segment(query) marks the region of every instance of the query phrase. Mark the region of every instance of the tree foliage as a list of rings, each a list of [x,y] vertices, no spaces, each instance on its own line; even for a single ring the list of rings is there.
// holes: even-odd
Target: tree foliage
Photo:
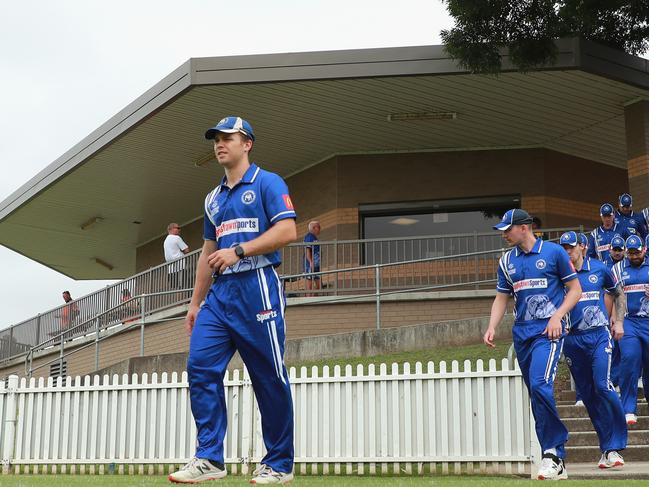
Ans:
[[[564,37],[577,37],[593,41],[632,54],[643,54],[649,47],[649,0],[565,0],[561,1],[545,0],[443,0],[451,16],[455,19],[455,28],[440,32],[447,51],[464,68],[477,73],[498,73],[501,69],[500,48],[507,48],[513,65],[523,71],[554,63],[558,54],[555,40]]]

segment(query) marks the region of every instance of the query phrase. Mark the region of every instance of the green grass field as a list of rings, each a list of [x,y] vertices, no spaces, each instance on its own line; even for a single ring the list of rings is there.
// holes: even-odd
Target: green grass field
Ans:
[[[430,486],[449,487],[463,486],[474,487],[505,487],[529,485],[530,480],[526,479],[503,477],[411,477],[407,478],[385,477],[305,477],[296,477],[294,482],[290,485],[296,487],[426,487]],[[20,476],[0,476],[0,487],[80,487],[84,486],[101,487],[144,487],[165,485],[169,486],[173,485],[164,476],[122,476],[118,475],[100,476],[78,476],[52,475],[34,476],[22,475]],[[624,486],[647,486],[647,480],[626,480],[622,481],[600,480],[569,480],[561,482],[560,486],[604,486],[610,484]],[[218,485],[224,487],[244,486],[249,485],[247,477],[230,477],[220,481],[206,483],[201,485]]]

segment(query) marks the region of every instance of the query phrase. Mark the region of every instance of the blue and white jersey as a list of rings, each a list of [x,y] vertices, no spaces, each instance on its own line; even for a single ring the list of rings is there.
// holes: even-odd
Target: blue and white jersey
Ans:
[[[252,163],[241,180],[232,188],[228,188],[225,176],[220,185],[207,195],[205,200],[204,231],[204,239],[216,241],[218,249],[230,248],[258,237],[281,219],[296,218],[296,213],[290,198],[287,185],[281,177],[273,173],[262,170]],[[276,251],[265,255],[246,256],[227,269],[223,274],[238,273],[268,266],[278,266],[281,262],[280,252]]]
[[[638,235],[644,238],[645,234],[645,222],[642,213],[631,211],[628,216],[623,214],[617,209],[614,214],[615,216],[615,222],[620,230],[626,231],[627,236],[634,235]]]
[[[615,283],[614,278],[610,270],[602,263],[595,259],[585,257],[582,268],[576,273],[582,289],[582,293],[579,301],[569,313],[571,333],[585,331],[602,326],[607,326],[609,323],[609,317],[605,306],[604,297],[605,293],[613,294],[615,287]]]
[[[590,234],[588,238],[588,248],[587,255],[604,263],[610,260],[610,255],[611,241],[617,234],[625,240],[630,234],[622,227],[616,223],[615,223],[611,229],[605,229],[601,226],[594,229]]]
[[[565,296],[565,283],[577,278],[577,274],[565,250],[557,244],[537,239],[529,253],[525,253],[518,247],[511,249],[502,256],[499,263],[497,288],[498,292],[513,295],[515,302],[515,325],[525,324],[539,320],[549,319],[562,304]]]
[[[645,318],[649,318],[649,299],[645,294],[645,290],[649,283],[649,263],[646,257],[641,265],[637,267],[631,264],[627,257],[613,267],[613,274],[615,279],[616,285],[621,284],[626,298],[626,309],[625,316]]]

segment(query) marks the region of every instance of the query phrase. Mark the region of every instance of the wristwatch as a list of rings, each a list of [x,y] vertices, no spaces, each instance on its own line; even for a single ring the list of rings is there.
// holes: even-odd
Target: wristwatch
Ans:
[[[234,249],[236,256],[240,259],[241,259],[245,256],[245,252],[242,246],[241,245],[237,245]]]

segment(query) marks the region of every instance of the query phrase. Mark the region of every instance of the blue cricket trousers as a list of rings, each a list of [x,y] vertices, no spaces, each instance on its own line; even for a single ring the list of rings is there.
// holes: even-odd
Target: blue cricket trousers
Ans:
[[[624,321],[624,335],[619,342],[621,360],[620,367],[619,384],[623,408],[626,414],[635,414],[637,405],[638,380],[644,368],[643,385],[645,397],[649,400],[649,318],[626,317]]]
[[[583,332],[573,331],[564,339],[564,353],[576,384],[577,392],[584,403],[598,436],[601,452],[626,449],[627,441],[627,426],[624,413],[620,399],[613,387],[610,377],[611,360],[613,344],[608,327],[601,326]]]
[[[196,320],[191,337],[187,368],[192,412],[197,426],[198,445],[195,456],[224,463],[224,439],[227,427],[227,415],[223,379],[228,364],[237,349],[249,371],[261,415],[263,437],[267,452],[262,462],[277,471],[287,473],[292,471],[294,458],[294,419],[292,398],[288,376],[283,360],[285,339],[284,312],[285,301],[282,286],[275,270],[271,266],[240,273],[219,276],[211,287]]]
[[[559,458],[565,458],[565,450],[564,445],[568,438],[568,432],[559,417],[553,393],[556,371],[564,339],[551,340],[541,333],[547,325],[548,320],[540,320],[533,323],[523,325],[515,324],[512,330],[514,345],[522,375],[530,395],[532,411],[534,415],[536,434],[543,451],[555,448]]]

